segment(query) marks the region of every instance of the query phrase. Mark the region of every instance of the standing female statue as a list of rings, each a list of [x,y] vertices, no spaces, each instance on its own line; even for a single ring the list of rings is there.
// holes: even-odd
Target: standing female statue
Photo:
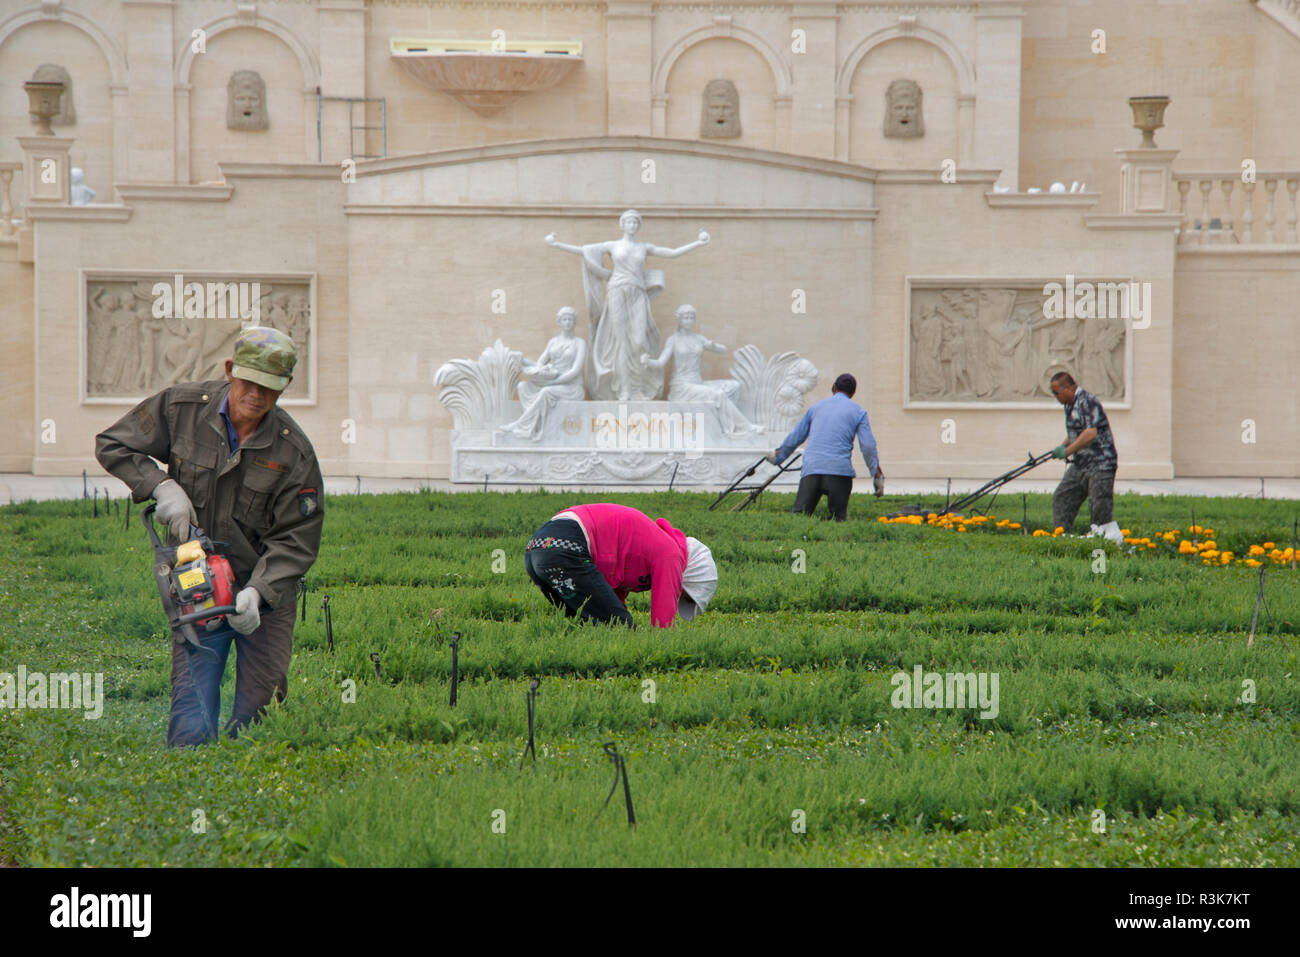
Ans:
[[[741,387],[740,383],[733,379],[703,381],[701,371],[702,352],[706,350],[721,353],[727,352],[727,347],[693,331],[696,319],[696,310],[692,305],[684,304],[677,309],[678,330],[670,335],[660,355],[656,358],[644,353],[638,357],[644,365],[657,371],[663,369],[669,358],[674,361],[668,397],[670,401],[707,403],[714,406],[718,411],[722,431],[727,434],[762,430],[747,419],[736,405]]]
[[[566,305],[557,312],[556,319],[562,333],[551,339],[536,362],[523,361],[521,369],[530,379],[518,385],[518,396],[525,409],[520,418],[501,427],[519,438],[534,439],[539,435],[545,415],[561,400],[582,400],[584,396],[582,376],[587,349],[586,341],[573,334],[577,318],[576,310]]]
[[[579,246],[560,243],[553,232],[545,237],[546,244],[582,257],[584,287],[592,331],[590,352],[587,364],[588,391],[593,400],[650,400],[659,397],[663,379],[638,360],[642,353],[657,354],[661,345],[650,307],[650,299],[664,288],[663,270],[644,269],[649,254],[672,259],[709,242],[709,235],[701,230],[697,241],[674,249],[656,246],[635,240],[642,222],[639,212],[629,209],[619,218],[623,236],[616,240]],[[608,253],[613,269],[605,269],[602,258]]]

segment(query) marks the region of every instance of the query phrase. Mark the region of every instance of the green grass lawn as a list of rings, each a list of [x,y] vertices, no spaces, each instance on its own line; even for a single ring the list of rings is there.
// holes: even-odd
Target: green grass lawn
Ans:
[[[1259,572],[1237,564],[1209,567],[1175,550],[1107,546],[1101,572],[1092,539],[1031,537],[991,524],[965,532],[877,522],[902,502],[855,496],[846,524],[787,515],[792,496],[766,495],[756,511],[710,514],[705,494],[580,496],[533,492],[331,497],[320,559],[309,576],[308,620],[298,625],[288,700],[241,739],[178,752],[165,749],[170,655],[145,536],[134,514],[91,519],[89,502],[58,502],[0,507],[0,672],[103,672],[106,702],[97,721],[71,710],[0,709],[0,860],[29,865],[1113,865],[1294,866],[1300,863],[1300,681],[1300,574],[1274,562],[1265,574],[1271,621],[1246,649]],[[528,535],[563,506],[594,500],[619,501],[668,520],[713,548],[720,585],[707,614],[667,632],[650,627],[648,593],[628,600],[639,629],[580,628],[552,609],[525,576],[521,551]],[[1119,497],[1116,513],[1136,537],[1202,522],[1237,556],[1266,539],[1288,546],[1299,502]],[[922,670],[998,675],[997,716],[981,716],[981,707],[893,708],[894,674]],[[601,745],[612,740],[625,757],[638,828],[628,830],[621,787],[598,817],[615,775]],[[527,737],[526,688],[539,679],[535,763],[518,764]],[[450,708],[451,632],[461,632],[459,704]],[[1029,496],[1030,526],[1048,525],[1049,497]],[[329,594],[337,654],[328,653],[320,606]],[[233,663],[223,686],[223,714],[229,712]],[[1020,521],[1019,498],[998,515]]]

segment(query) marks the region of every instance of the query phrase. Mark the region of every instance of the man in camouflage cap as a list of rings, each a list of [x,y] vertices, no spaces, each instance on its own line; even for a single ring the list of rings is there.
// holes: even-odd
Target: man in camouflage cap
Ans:
[[[233,358],[225,362],[225,380],[178,384],[153,395],[96,437],[96,456],[103,467],[128,485],[135,502],[157,499],[156,517],[169,526],[171,545],[188,539],[190,524],[201,526],[213,541],[223,542],[236,580],[236,613],[227,617],[228,627],[200,639],[218,658],[188,653],[182,643],[172,642],[172,678],[168,746],[199,744],[217,736],[220,683],[232,640],[237,651],[234,701],[226,729],[231,736],[260,716],[273,697],[284,700],[292,648],[296,584],[316,560],[323,522],[321,473],[311,443],[293,419],[275,404],[291,380],[298,355],[290,337],[273,328],[249,327],[238,334]],[[168,464],[165,473],[154,460]]]

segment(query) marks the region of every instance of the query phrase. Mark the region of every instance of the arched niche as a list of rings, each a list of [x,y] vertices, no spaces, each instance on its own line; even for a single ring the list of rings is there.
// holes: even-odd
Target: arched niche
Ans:
[[[864,38],[845,59],[837,73],[836,158],[886,168],[929,168],[949,158],[964,166],[971,163],[974,133],[975,77],[970,62],[949,38],[935,30],[914,24],[889,26]],[[923,91],[926,136],[912,141],[884,137],[885,88],[899,77],[917,80]]]
[[[742,137],[725,141],[734,145],[781,150],[787,149],[792,85],[791,71],[776,49],[759,34],[727,22],[718,22],[686,32],[667,47],[657,61],[652,76],[652,135],[691,139],[699,139],[700,104],[705,82],[716,77],[730,79],[736,84],[741,100]]]
[[[85,169],[85,183],[97,192],[96,202],[114,202],[113,183],[125,175],[126,63],[121,50],[108,34],[88,16],[59,8],[49,17],[37,6],[17,12],[0,23],[0,75],[11,79],[0,93],[0,159],[18,160],[22,157],[14,137],[32,135],[37,130],[30,120],[28,99],[22,85],[41,63],[55,63],[67,68],[72,79],[77,117],[75,125],[55,128],[56,135],[75,137],[71,153],[72,165]],[[12,197],[17,206],[25,192],[20,171],[13,182]]]
[[[200,56],[193,50],[190,33],[181,32],[182,47],[175,60],[177,151],[177,180],[181,182],[204,182],[219,179],[218,162],[265,162],[298,163],[316,161],[315,101],[319,83],[319,67],[313,53],[293,30],[263,15],[247,22],[233,16],[217,19],[202,27],[207,50]],[[235,70],[255,70],[265,82],[270,126],[260,131],[229,130],[226,126],[227,83]]]

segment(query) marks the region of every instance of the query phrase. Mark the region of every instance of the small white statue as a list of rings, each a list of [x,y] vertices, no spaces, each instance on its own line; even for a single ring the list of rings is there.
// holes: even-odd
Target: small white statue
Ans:
[[[697,241],[675,248],[655,246],[635,239],[643,221],[638,211],[629,209],[620,216],[621,239],[579,246],[560,243],[553,232],[544,237],[549,246],[581,256],[591,336],[588,384],[592,400],[656,400],[663,383],[637,360],[642,353],[657,353],[661,344],[649,301],[664,288],[664,271],[645,268],[648,255],[675,258],[710,242],[708,232],[700,231]],[[613,269],[603,267],[604,255],[609,255]]]
[[[70,204],[81,206],[92,204],[97,194],[94,190],[84,184],[84,172],[82,168],[73,167],[71,171]]]
[[[523,414],[515,421],[502,426],[503,430],[523,439],[535,439],[540,435],[542,424],[549,411],[561,400],[580,400],[584,399],[583,372],[587,349],[587,342],[573,333],[578,315],[574,308],[567,306],[558,310],[555,318],[562,332],[550,340],[536,362],[522,361],[521,370],[530,378],[518,385],[518,396],[524,407]]]
[[[733,379],[703,381],[701,371],[702,353],[706,350],[719,353],[727,353],[727,347],[693,331],[697,316],[695,308],[689,304],[683,304],[676,312],[679,327],[667,340],[661,353],[657,358],[643,353],[639,358],[642,364],[653,369],[662,370],[670,357],[674,361],[668,396],[669,401],[709,403],[717,408],[721,427],[726,434],[760,431],[759,427],[750,422],[736,406],[742,384]]]

